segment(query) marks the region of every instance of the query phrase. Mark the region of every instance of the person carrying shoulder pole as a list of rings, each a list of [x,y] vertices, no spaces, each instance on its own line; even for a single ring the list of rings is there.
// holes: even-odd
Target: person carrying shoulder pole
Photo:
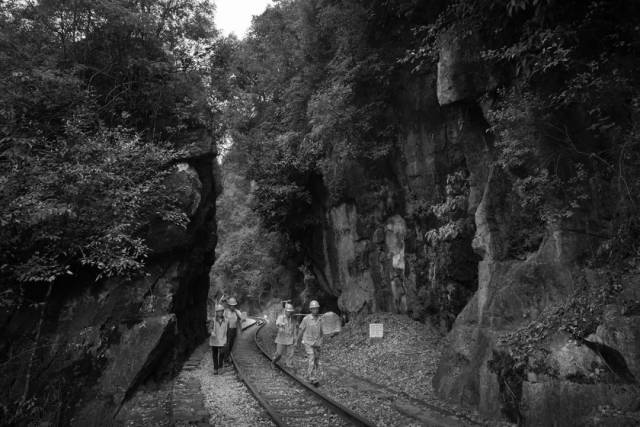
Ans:
[[[227,306],[224,313],[225,317],[228,322],[228,340],[227,353],[225,358],[229,361],[232,348],[236,337],[238,333],[241,333],[241,312],[236,308],[237,302],[234,297],[230,297],[226,302]]]
[[[224,354],[224,349],[227,342],[228,322],[224,315],[224,307],[220,304],[216,304],[215,309],[215,317],[212,321],[209,328],[210,335],[209,344],[211,346],[214,369],[214,375],[218,375],[219,370],[222,365]]]
[[[319,369],[320,350],[322,343],[322,338],[321,319],[319,315],[320,304],[316,301],[312,300],[309,305],[311,313],[304,317],[300,325],[299,332],[297,338],[298,343],[302,340],[308,360],[308,367],[307,376],[311,382],[316,382]]]
[[[276,346],[276,352],[271,363],[273,368],[274,366],[283,355],[285,356],[284,362],[286,367],[291,367],[291,361],[294,353],[295,329],[295,322],[292,316],[294,309],[291,304],[287,303],[283,314],[278,315],[276,322],[276,326],[278,330],[275,340]]]

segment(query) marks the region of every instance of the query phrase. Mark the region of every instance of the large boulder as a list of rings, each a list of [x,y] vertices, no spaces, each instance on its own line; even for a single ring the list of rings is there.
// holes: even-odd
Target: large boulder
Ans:
[[[209,283],[208,272],[213,261],[216,239],[215,216],[215,199],[217,194],[215,149],[206,133],[196,131],[186,137],[186,156],[173,167],[163,187],[188,216],[189,222],[186,227],[175,227],[150,215],[147,241],[152,250],[143,275],[137,278],[115,278],[97,281],[88,271],[55,283],[41,316],[41,304],[25,305],[2,315],[2,336],[0,343],[3,353],[0,369],[0,400],[7,408],[14,402],[22,402],[22,410],[31,407],[39,408],[38,422],[60,425],[113,425],[126,424],[126,406],[140,385],[152,379],[162,381],[176,373],[187,354],[205,338],[206,301]],[[44,299],[44,291],[30,288],[28,297],[36,301]],[[38,328],[41,332],[38,337],[33,332]],[[37,420],[22,419],[24,423]]]
[[[467,100],[472,100],[497,86],[497,80],[489,66],[480,56],[479,41],[476,35],[468,31],[460,31],[452,30],[442,37],[440,44],[439,60],[437,66],[437,95],[439,104],[444,106],[457,102]]]
[[[499,419],[506,418],[527,425],[587,425],[596,414],[597,407],[612,407],[618,411],[636,410],[639,402],[635,391],[640,353],[638,330],[640,317],[633,302],[638,300],[638,278],[631,275],[613,277],[610,271],[583,269],[575,264],[575,252],[581,250],[573,235],[565,236],[550,229],[549,234],[536,253],[524,260],[499,260],[505,254],[499,250],[505,242],[502,228],[483,215],[496,215],[493,211],[482,206],[503,207],[498,203],[484,201],[478,209],[476,219],[481,218],[477,229],[476,247],[485,257],[479,265],[478,290],[472,300],[459,315],[450,333],[434,381],[434,389],[444,398],[461,404],[475,407],[487,416]],[[609,292],[617,295],[606,307],[598,307],[597,301]],[[583,337],[576,327],[596,322],[592,333]],[[578,331],[573,334],[561,332],[572,328]],[[486,192],[492,191],[490,178]]]
[[[202,200],[202,183],[195,168],[187,163],[179,163],[174,166],[171,174],[167,176],[163,184],[168,194],[174,195],[176,205],[190,217],[194,216]],[[156,216],[152,218],[147,235],[147,241],[151,249],[156,253],[163,253],[178,249],[189,245],[192,236],[190,234],[192,231]]]

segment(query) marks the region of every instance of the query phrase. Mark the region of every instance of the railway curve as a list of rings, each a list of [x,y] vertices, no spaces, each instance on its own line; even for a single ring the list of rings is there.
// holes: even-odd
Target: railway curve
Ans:
[[[352,411],[317,390],[311,385],[294,374],[286,371],[279,367],[272,368],[270,362],[271,358],[265,350],[258,343],[256,335],[259,330],[264,324],[264,320],[260,319],[245,328],[243,333],[237,337],[232,356],[232,360],[241,379],[272,418],[277,425],[283,427],[328,426],[360,426],[371,427],[375,424]]]

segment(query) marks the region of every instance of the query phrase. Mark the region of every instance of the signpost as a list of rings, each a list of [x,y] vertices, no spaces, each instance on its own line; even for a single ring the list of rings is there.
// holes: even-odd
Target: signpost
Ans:
[[[381,323],[370,323],[369,326],[369,337],[370,339],[379,338],[379,339],[383,338],[383,324]]]

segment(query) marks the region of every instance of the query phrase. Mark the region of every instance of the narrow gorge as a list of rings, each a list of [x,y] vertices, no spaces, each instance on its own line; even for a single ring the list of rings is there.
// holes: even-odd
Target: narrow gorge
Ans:
[[[343,321],[344,334],[327,338],[327,376],[338,391],[341,378],[389,406],[358,402],[373,412],[397,410],[416,423],[429,424],[429,408],[443,404],[438,414],[456,425],[632,426],[640,419],[640,204],[640,4],[633,0],[275,0],[254,17],[245,35],[225,35],[214,25],[215,1],[46,1],[0,3],[0,92],[0,423],[10,425],[77,426],[213,424],[234,418],[223,412],[271,423],[255,401],[244,410],[223,399],[226,386],[247,403],[253,399],[232,368],[219,378],[210,374],[207,321],[224,295],[236,298],[245,314],[269,320],[289,301],[299,317],[307,313],[311,299]],[[363,332],[371,322],[389,325],[388,340],[374,341]],[[429,378],[411,390],[402,389],[402,381]]]

